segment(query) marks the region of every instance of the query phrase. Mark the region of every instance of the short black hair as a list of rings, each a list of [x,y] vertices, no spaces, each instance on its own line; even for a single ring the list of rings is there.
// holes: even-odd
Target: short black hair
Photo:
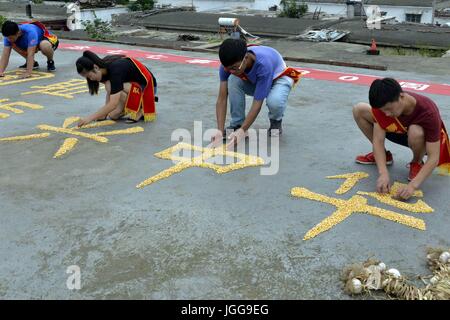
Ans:
[[[225,67],[231,66],[235,63],[243,60],[247,51],[247,45],[245,41],[241,39],[235,39],[229,38],[222,42],[219,49],[219,57],[222,64]]]
[[[19,28],[18,24],[12,21],[5,21],[2,26],[2,35],[5,37],[11,36],[16,34],[19,32]]]
[[[370,105],[374,108],[378,109],[384,107],[388,103],[398,101],[400,95],[403,91],[399,83],[395,79],[389,78],[385,78],[381,79],[378,79],[372,82],[369,92],[369,99]]]

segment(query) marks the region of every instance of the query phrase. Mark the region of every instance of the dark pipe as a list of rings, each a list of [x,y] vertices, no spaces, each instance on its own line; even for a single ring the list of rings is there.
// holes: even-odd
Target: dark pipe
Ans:
[[[29,18],[33,18],[32,15],[31,4],[27,4],[26,7],[26,14]]]

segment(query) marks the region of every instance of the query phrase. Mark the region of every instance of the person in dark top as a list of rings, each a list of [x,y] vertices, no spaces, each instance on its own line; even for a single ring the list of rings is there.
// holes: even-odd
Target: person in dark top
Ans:
[[[139,121],[142,117],[146,121],[152,121],[156,118],[155,105],[156,80],[152,73],[141,63],[135,59],[120,55],[112,55],[101,58],[91,51],[84,51],[83,56],[76,61],[76,65],[78,73],[87,79],[88,88],[91,95],[98,94],[99,86],[101,82],[105,85],[106,93],[106,100],[105,105],[96,112],[80,120],[77,126],[82,126],[96,120],[102,120],[108,118],[115,120],[126,115],[130,117],[131,121]]]
[[[377,191],[381,193],[390,193],[390,180],[387,165],[393,164],[393,157],[390,151],[385,150],[385,139],[410,148],[413,154],[413,158],[409,165],[409,184],[398,191],[397,197],[404,200],[409,199],[436,167],[440,168],[442,173],[450,173],[450,147],[447,133],[436,104],[430,98],[411,92],[403,91],[399,83],[392,78],[376,79],[370,87],[369,96],[370,105],[366,103],[359,103],[353,109],[353,114],[356,122],[360,129],[373,145],[373,152],[365,155],[361,155],[356,158],[356,162],[362,164],[376,164],[379,172],[379,177],[377,181]],[[425,164],[422,160],[426,154],[427,158]]]

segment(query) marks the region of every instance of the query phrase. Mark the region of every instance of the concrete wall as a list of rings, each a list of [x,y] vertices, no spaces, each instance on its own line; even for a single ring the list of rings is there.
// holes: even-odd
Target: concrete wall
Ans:
[[[321,3],[317,3],[305,2],[308,6],[308,11],[314,13],[312,12],[319,11],[319,10],[324,13],[336,15],[341,15],[345,16],[347,13],[347,7],[345,4],[341,4]]]
[[[180,6],[182,5],[187,6],[194,5],[199,12],[203,11],[234,8],[239,7],[245,7],[249,9],[262,10],[268,10],[268,8],[274,5],[279,5],[279,0],[253,0],[231,1],[209,0],[158,0],[158,5],[169,4]],[[422,7],[406,7],[386,6],[380,6],[380,11],[386,11],[388,16],[395,16],[399,22],[404,22],[406,19],[406,13],[422,14],[422,23],[432,23],[432,8]],[[322,3],[316,3],[305,1],[308,6],[309,12],[314,12],[315,10],[320,8],[322,12],[329,14],[346,16],[347,12],[346,4]],[[370,7],[366,4],[365,8],[366,10]]]
[[[128,12],[127,8],[125,7],[120,7],[116,8],[97,8],[94,10],[88,9],[84,9],[80,11],[81,15],[81,19],[82,21],[87,20],[92,20],[96,17],[109,22],[112,20],[111,15],[115,14],[119,14]],[[95,16],[94,14],[95,11]]]
[[[432,23],[432,18],[433,12],[432,8],[422,7],[406,7],[384,6],[380,6],[380,11],[386,11],[388,16],[395,16],[397,21],[402,22],[406,21],[406,14],[422,14],[421,23]],[[365,8],[369,8],[366,5]]]
[[[433,11],[432,8],[422,7],[405,7],[389,6],[385,5],[383,6],[379,6],[381,12],[387,12],[387,16],[395,16],[397,21],[402,22],[406,21],[406,14],[422,14],[421,23],[432,23],[432,15]],[[339,4],[324,4],[310,3],[306,2],[308,5],[309,12],[314,12],[316,8],[321,8],[321,11],[328,14],[338,14],[345,15],[347,11],[345,4],[337,5]],[[366,12],[368,12],[370,7],[369,5],[364,5]]]
[[[85,21],[92,21],[96,18],[106,21],[111,22],[112,20],[112,15],[127,13],[128,9],[125,7],[103,8],[90,9],[86,9],[80,10],[78,6],[74,4],[69,4],[67,8],[67,27],[71,30],[77,30],[84,29],[82,22]]]
[[[280,0],[243,0],[239,1],[233,0],[234,1],[212,0],[158,0],[158,5],[164,5],[171,4],[175,6],[190,6],[194,5],[197,9],[197,11],[203,11],[215,9],[223,9],[241,7],[245,7],[249,9],[260,10],[268,10],[268,8],[275,5],[280,6]],[[327,12],[335,13],[338,14],[346,12],[346,5],[328,4],[321,4],[320,6],[323,8],[327,8]],[[306,1],[304,2],[311,6],[313,12],[318,3],[309,3]]]
[[[437,17],[439,18],[435,18],[435,22],[441,24],[445,24],[450,23],[450,17]]]
[[[262,5],[262,3],[267,1],[249,0],[235,0],[231,1],[215,0],[158,0],[157,5],[166,5],[171,4],[174,6],[194,6],[198,12],[214,10],[225,9],[229,9],[239,7],[244,7],[250,9],[255,9],[268,10],[269,6],[265,7],[257,8],[257,7]],[[273,1],[271,5],[276,4],[277,1]]]

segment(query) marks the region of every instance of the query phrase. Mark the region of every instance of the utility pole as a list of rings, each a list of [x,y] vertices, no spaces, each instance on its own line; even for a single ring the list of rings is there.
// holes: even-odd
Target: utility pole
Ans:
[[[29,18],[33,18],[32,13],[32,6],[31,8],[32,1],[30,0],[28,4],[26,6],[26,14]]]

